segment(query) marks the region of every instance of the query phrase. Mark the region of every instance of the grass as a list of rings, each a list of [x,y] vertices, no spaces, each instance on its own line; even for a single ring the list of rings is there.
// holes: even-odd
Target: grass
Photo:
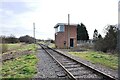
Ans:
[[[31,54],[27,55],[24,55],[15,59],[9,61],[3,62],[2,69],[2,77],[5,78],[30,78],[34,76],[34,74],[36,74],[37,73],[36,68],[36,66],[35,66],[37,62],[37,58],[36,58],[35,54]]]
[[[55,44],[54,43],[50,43],[48,46],[51,48],[55,48]]]
[[[75,56],[77,56],[81,58],[89,61],[95,64],[99,64],[103,65],[112,69],[118,69],[118,57],[117,56],[104,53],[100,52],[90,51],[87,51],[83,52],[69,52],[69,54],[71,54]]]
[[[43,41],[39,41],[36,43],[41,44],[45,44],[45,42]]]
[[[16,43],[18,44],[7,44],[8,48],[8,51],[3,54],[8,54],[6,53],[10,51],[9,50],[13,52],[16,52],[28,50],[36,51],[37,45],[31,44],[24,44],[18,43],[20,44]],[[34,48],[34,46],[35,46],[35,47]]]
[[[0,48],[1,51],[0,52],[4,53],[8,51],[8,47],[7,44],[1,44],[1,50]]]
[[[8,48],[8,50],[16,49],[20,47],[21,44],[22,46],[22,43],[16,43],[14,44],[7,44]]]
[[[26,44],[28,45],[24,45],[18,49],[16,49],[20,51],[29,50],[34,50],[32,51],[36,50],[37,46],[38,45],[30,44]],[[35,46],[35,47],[34,48],[34,46]]]
[[[22,45],[14,50],[11,51],[16,51],[16,52],[28,50],[32,51],[32,52],[31,54],[23,55],[17,58],[3,62],[2,68],[2,72],[1,72],[3,80],[5,78],[13,80],[13,78],[30,78],[32,77],[37,73],[36,68],[36,64],[38,60],[36,56],[36,52],[37,46],[36,44],[34,48],[34,44],[22,44]],[[14,49],[14,46],[20,45],[18,44],[8,44],[10,48],[12,46]],[[6,52],[5,54],[7,54]]]

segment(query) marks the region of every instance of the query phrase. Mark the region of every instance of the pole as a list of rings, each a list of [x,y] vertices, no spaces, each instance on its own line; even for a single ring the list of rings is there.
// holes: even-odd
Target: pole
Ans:
[[[33,23],[33,30],[34,42],[34,48],[35,46],[36,41],[35,36],[35,23]]]
[[[118,26],[118,30],[117,39],[117,44],[118,52],[119,56],[118,54],[119,59],[118,57],[118,62],[120,61],[120,26]],[[119,75],[120,73],[120,63],[118,63],[118,69],[118,73]],[[118,79],[120,79],[120,74],[118,77]],[[119,24],[118,23],[118,25],[119,25]]]
[[[68,49],[70,47],[70,43],[69,34],[70,36],[69,31],[69,29],[70,25],[69,27],[70,23],[70,14],[68,14]]]

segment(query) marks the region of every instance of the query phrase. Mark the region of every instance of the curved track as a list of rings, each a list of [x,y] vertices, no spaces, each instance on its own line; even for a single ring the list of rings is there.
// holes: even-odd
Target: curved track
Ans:
[[[113,77],[102,72],[92,68],[93,67],[88,66],[73,59],[59,52],[58,52],[55,50],[51,48],[50,48],[47,46],[40,44],[40,45],[53,59],[62,67],[69,78],[73,80],[91,80],[89,79],[94,80],[118,80]]]

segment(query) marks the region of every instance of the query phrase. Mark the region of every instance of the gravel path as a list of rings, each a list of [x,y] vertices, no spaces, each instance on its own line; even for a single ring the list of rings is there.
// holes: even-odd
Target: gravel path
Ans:
[[[70,57],[75,59],[80,62],[82,62],[90,66],[92,66],[92,67],[101,71],[114,77],[118,78],[118,70],[113,70],[104,66],[103,66],[99,64],[92,64],[91,62],[87,61],[75,56],[68,54],[68,51],[70,50],[62,49],[56,49],[57,51],[62,53]]]
[[[35,76],[35,78],[65,78],[65,73],[63,72],[61,67],[58,66],[60,65],[56,65],[58,64],[54,61],[53,60],[51,57],[40,48],[39,49],[37,55],[37,56],[39,60],[37,66],[37,70],[38,72]]]

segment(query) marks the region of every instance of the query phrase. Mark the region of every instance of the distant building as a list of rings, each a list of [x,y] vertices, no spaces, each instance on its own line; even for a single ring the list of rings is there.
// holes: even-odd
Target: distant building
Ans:
[[[70,24],[68,27],[68,24],[63,23],[60,23],[56,24],[54,28],[55,28],[55,44],[57,48],[67,48],[76,47],[77,45],[77,24]]]

